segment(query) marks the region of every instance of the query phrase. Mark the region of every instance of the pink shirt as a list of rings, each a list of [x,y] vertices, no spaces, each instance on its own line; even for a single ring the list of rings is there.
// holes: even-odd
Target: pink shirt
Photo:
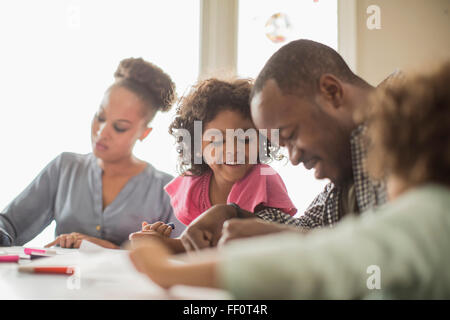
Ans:
[[[266,164],[258,164],[253,166],[245,176],[234,184],[227,198],[227,203],[233,202],[239,205],[242,209],[253,212],[258,205],[261,204],[267,207],[277,208],[290,215],[294,215],[297,211],[289,197],[285,186],[281,178],[275,170]],[[212,206],[209,197],[209,189],[212,173],[211,171],[200,176],[180,176],[174,179],[165,186],[165,191],[169,194],[174,212],[177,218],[187,226],[198,216]]]

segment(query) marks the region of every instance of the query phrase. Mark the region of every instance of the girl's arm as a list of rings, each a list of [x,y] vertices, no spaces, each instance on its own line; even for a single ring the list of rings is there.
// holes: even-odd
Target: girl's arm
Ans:
[[[186,251],[180,239],[178,238],[170,238],[161,234],[157,231],[153,230],[148,230],[146,231],[141,231],[130,234],[129,238],[131,241],[133,246],[138,242],[147,239],[152,239],[156,238],[163,242],[173,253],[182,253],[186,252]]]
[[[158,238],[148,239],[137,241],[133,243],[133,248],[130,252],[130,257],[137,270],[147,275],[153,281],[162,287],[167,288],[177,284],[195,286],[212,287],[219,288],[216,272],[217,261],[215,256],[211,257],[208,261],[204,261],[185,264],[175,264],[170,261],[170,251]]]

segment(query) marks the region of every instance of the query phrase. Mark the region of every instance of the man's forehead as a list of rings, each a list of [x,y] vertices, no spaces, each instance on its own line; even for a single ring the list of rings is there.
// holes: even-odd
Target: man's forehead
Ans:
[[[283,94],[274,79],[268,79],[261,90],[252,97],[251,104],[251,112],[253,121],[257,127],[270,128],[277,128],[282,120],[287,116],[289,116],[289,97]]]

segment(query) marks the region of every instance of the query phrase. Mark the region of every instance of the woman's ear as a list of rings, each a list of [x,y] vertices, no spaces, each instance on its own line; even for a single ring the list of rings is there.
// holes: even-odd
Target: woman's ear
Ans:
[[[337,79],[334,75],[330,74],[323,74],[319,80],[319,91],[322,96],[331,103],[333,107],[337,109],[342,105],[343,93],[343,88],[341,83],[339,79]]]
[[[144,132],[143,132],[139,138],[140,141],[142,141],[149,135],[153,128],[151,127],[147,127]]]

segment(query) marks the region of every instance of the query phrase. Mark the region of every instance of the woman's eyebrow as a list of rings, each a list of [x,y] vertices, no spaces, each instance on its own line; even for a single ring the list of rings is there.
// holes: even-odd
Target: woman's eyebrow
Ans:
[[[119,119],[115,121],[119,122],[123,122],[132,123],[131,121],[124,119]]]

